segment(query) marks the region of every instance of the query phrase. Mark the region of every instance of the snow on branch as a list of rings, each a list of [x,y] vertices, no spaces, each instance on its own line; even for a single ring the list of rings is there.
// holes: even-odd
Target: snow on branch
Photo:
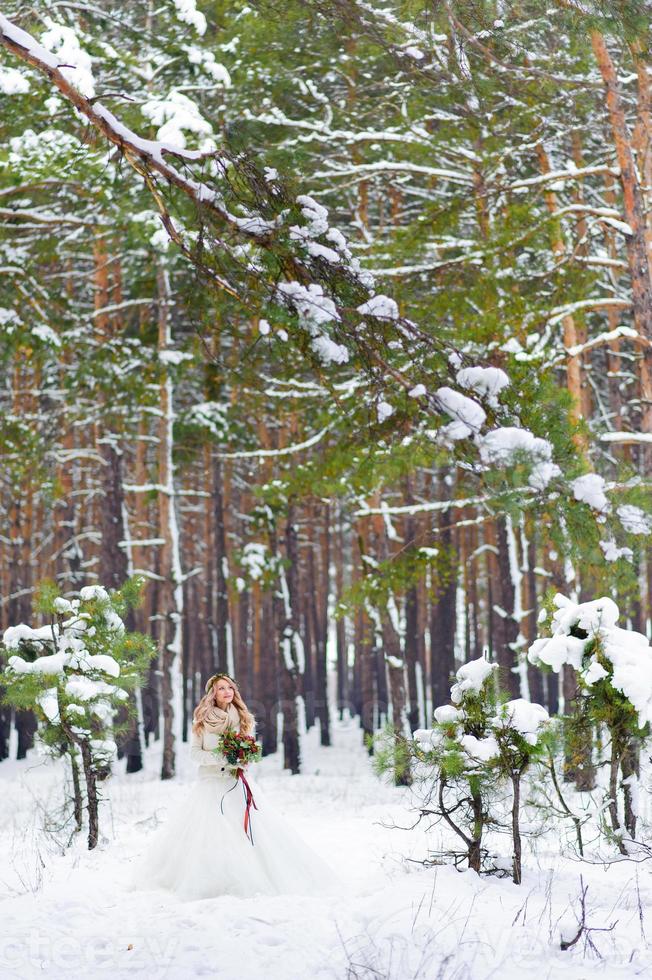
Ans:
[[[242,451],[230,453],[214,453],[218,458],[224,459],[264,458],[288,455],[296,453],[313,446],[319,442],[333,426],[328,425],[313,436],[301,443],[294,444],[280,449],[270,450],[264,450]]]
[[[515,181],[504,187],[505,191],[511,191],[544,185],[553,182],[581,179],[585,177],[600,174],[608,174],[616,177],[620,176],[620,168],[607,165],[599,165],[597,166],[551,171],[539,176]]]
[[[341,167],[317,172],[312,176],[316,179],[326,179],[384,172],[393,173],[411,173],[440,178],[457,183],[473,185],[473,175],[465,172],[416,164],[406,161],[379,161],[379,162]]]
[[[98,227],[97,221],[86,221],[71,215],[60,215],[32,208],[19,208],[15,209],[7,208],[0,208],[0,221],[30,221],[37,224],[56,225],[68,224],[77,226]]]
[[[566,304],[556,307],[550,310],[548,322],[552,325],[562,321],[565,317],[581,310],[588,311],[594,311],[611,308],[620,309],[627,309],[631,307],[632,303],[631,299],[612,297],[597,297]]]
[[[586,351],[602,345],[607,344],[622,338],[626,338],[636,340],[640,340],[639,335],[635,329],[622,325],[612,330],[604,332],[585,342],[565,349],[565,353],[555,360],[554,364],[561,363],[567,359],[577,357]]]
[[[158,174],[243,237],[258,241],[266,237],[267,231],[262,233],[255,227],[247,226],[221,206],[219,195],[205,184],[185,175],[164,158],[170,156],[188,162],[195,162],[206,156],[200,151],[187,150],[165,142],[144,139],[123,124],[118,118],[99,102],[85,96],[65,76],[58,58],[44,48],[29,34],[11,23],[4,15],[0,14],[0,42],[15,55],[45,75],[80,113],[113,144],[119,147],[132,167],[142,175],[143,165]]]
[[[490,504],[493,500],[492,495],[484,495],[474,497],[426,502],[417,504],[397,506],[390,506],[384,503],[379,508],[363,508],[354,512],[354,517],[363,517],[375,515],[411,515],[419,513],[438,511],[444,511],[454,508],[463,508],[472,505]],[[535,494],[535,489],[531,487],[521,487],[515,489],[512,493],[525,496]]]
[[[652,433],[632,432],[608,432],[600,435],[600,441],[609,443],[622,445],[652,443]]]

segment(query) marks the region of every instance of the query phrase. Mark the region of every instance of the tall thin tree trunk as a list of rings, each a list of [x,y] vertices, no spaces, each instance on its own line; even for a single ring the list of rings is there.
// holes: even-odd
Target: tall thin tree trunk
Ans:
[[[281,656],[281,671],[283,727],[284,767],[296,775],[300,770],[300,750],[298,704],[300,685],[300,675],[303,669],[304,651],[300,636],[297,603],[297,579],[299,563],[297,530],[295,523],[294,506],[290,504],[285,524],[284,545],[287,570],[279,563],[279,581],[280,589],[275,602],[276,626]],[[273,554],[279,554],[275,533],[270,534]]]
[[[159,550],[161,599],[161,607],[164,618],[160,638],[161,701],[163,719],[163,746],[161,779],[169,779],[175,776],[175,743],[181,724],[182,683],[181,666],[183,614],[183,593],[178,530],[175,500],[175,484],[173,458],[173,427],[174,415],[172,379],[163,357],[161,363],[159,444],[158,448],[159,486],[158,498],[160,533],[164,543]],[[158,299],[158,343],[159,357],[171,347],[170,309],[170,290],[167,272],[160,264],[157,273]]]
[[[227,653],[228,644],[227,637],[229,626],[229,611],[227,585],[227,559],[225,519],[223,495],[224,493],[222,465],[218,455],[214,455],[212,463],[213,539],[215,550],[213,558],[216,587],[215,606],[215,648],[214,663],[216,672],[227,672],[229,668]]]
[[[352,715],[352,707],[350,703],[347,639],[347,621],[343,615],[336,619],[336,642],[337,672],[336,688],[337,692],[337,709],[341,721],[346,707]],[[334,530],[336,545],[336,552],[334,560],[335,572],[335,602],[339,602],[344,590],[344,582],[345,544],[342,523],[342,515],[341,508],[337,510],[337,523]]]
[[[451,526],[452,510],[445,510],[440,513],[439,521],[440,533],[438,539],[441,550],[450,556],[449,566],[443,583],[437,588],[437,597],[432,601],[430,617],[432,707],[435,708],[449,701],[451,684],[455,669],[455,653],[454,644],[456,628],[457,565],[453,557],[453,536]]]
[[[406,591],[405,602],[405,656],[407,671],[409,709],[408,714],[408,722],[411,732],[420,727],[419,710],[419,701],[417,689],[417,664],[419,656],[418,634],[419,622],[419,595],[416,581],[409,585]],[[406,550],[415,548],[416,534],[416,522],[414,516],[408,515],[405,521],[404,546]],[[409,479],[405,480],[405,501],[408,506],[413,503],[412,489]]]
[[[607,48],[604,37],[596,29],[591,34],[592,46],[605,88],[608,111],[620,171],[625,219],[631,231],[625,236],[626,250],[631,280],[634,322],[640,338],[641,350],[638,363],[641,405],[641,431],[645,434],[652,434],[652,282],[645,215],[645,201],[638,174],[615,67]],[[652,454],[648,447],[640,456],[648,470]]]
[[[538,618],[538,604],[536,574],[536,525],[533,517],[523,521],[522,531],[523,537],[523,556],[525,565],[523,578],[525,615],[524,624],[528,647],[534,642],[537,636]],[[527,669],[529,696],[531,701],[543,704],[545,699],[544,688],[544,675],[542,671],[528,662]]]
[[[631,838],[636,839],[637,813],[637,807],[635,797],[637,790],[631,784],[637,781],[640,774],[640,745],[637,739],[630,738],[623,751],[621,759],[621,770],[623,778],[624,816],[625,826]]]
[[[519,620],[515,617],[516,605],[516,584],[514,580],[513,560],[510,560],[507,520],[503,515],[496,519],[499,579],[496,583],[500,608],[495,610],[500,624],[500,641],[497,651],[497,661],[499,665],[499,681],[501,688],[515,698],[520,697],[520,679],[518,671],[518,659],[516,644],[520,629]]]
[[[567,385],[572,400],[571,417],[577,422],[582,416],[583,403],[582,387],[581,358],[573,351],[578,345],[578,332],[575,320],[572,314],[566,314],[562,319],[564,347],[569,352],[566,365]],[[559,223],[554,223],[551,244],[553,254],[561,262],[566,252],[566,246],[563,239]],[[548,174],[551,169],[549,158],[543,143],[539,142],[536,150],[542,174]],[[556,193],[549,187],[544,190],[544,197],[549,213],[554,216],[558,210]],[[586,438],[580,433],[576,433],[573,438],[581,452],[587,452]]]
[[[329,573],[330,559],[330,510],[328,506],[321,506],[322,521],[318,521],[318,514],[315,514],[315,541],[320,543],[318,563],[314,550],[309,557],[319,570],[319,575],[315,577],[317,586],[313,592],[313,627],[315,635],[316,669],[315,673],[316,689],[316,713],[320,723],[320,742],[323,747],[331,745],[330,722],[330,713],[328,699],[327,672],[328,602],[330,577]]]
[[[512,822],[513,858],[513,880],[515,884],[521,884],[522,878],[522,850],[520,830],[520,795],[521,771],[514,771],[511,775],[513,797],[512,804]]]

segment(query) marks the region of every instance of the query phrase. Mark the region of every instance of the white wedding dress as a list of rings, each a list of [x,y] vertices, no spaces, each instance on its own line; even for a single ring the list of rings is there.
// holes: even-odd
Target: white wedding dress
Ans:
[[[250,832],[253,842],[244,830],[245,796],[243,784],[228,767],[226,760],[210,751],[218,746],[218,736],[210,733],[193,734],[191,759],[199,765],[197,782],[178,808],[156,833],[144,857],[138,864],[131,878],[130,887],[140,889],[167,888],[185,900],[202,899],[224,895],[250,897],[260,894],[342,894],[344,886],[324,861],[299,836],[295,829],[282,817],[274,812],[261,788],[250,775],[253,764],[245,772],[257,809],[250,808]]]

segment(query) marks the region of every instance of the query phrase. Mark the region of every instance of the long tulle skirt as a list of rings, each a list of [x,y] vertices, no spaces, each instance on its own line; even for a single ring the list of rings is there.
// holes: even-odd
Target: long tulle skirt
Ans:
[[[251,808],[250,838],[244,831],[245,797],[242,782],[229,775],[205,773],[200,772],[197,782],[170,818],[154,835],[144,857],[136,866],[129,882],[129,888],[146,889],[167,888],[186,901],[225,895],[248,897],[260,894],[338,894],[343,886],[329,866],[300,837],[285,818],[274,812],[261,788],[247,776],[258,809]]]

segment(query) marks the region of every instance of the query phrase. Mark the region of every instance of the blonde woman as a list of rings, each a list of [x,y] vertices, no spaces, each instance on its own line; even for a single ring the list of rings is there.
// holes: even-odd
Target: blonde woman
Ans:
[[[255,736],[255,719],[248,710],[234,679],[226,674],[214,674],[206,683],[205,692],[193,714],[191,758],[198,766],[198,780],[169,822],[157,833],[137,874],[137,887],[167,887],[185,900],[230,895],[248,897],[258,894],[294,894],[337,893],[344,887],[326,864],[299,836],[285,818],[275,813],[260,786],[251,777],[251,766],[236,770],[217,750],[221,735],[228,730]]]
[[[191,758],[200,768],[200,777],[202,768],[209,766],[211,770],[219,765],[221,772],[228,772],[228,763],[218,758],[213,752],[219,745],[219,737],[230,729],[246,735],[255,736],[255,721],[253,716],[248,710],[234,680],[224,674],[216,674],[207,681],[205,688],[206,692],[195,709],[193,716],[191,751]]]

